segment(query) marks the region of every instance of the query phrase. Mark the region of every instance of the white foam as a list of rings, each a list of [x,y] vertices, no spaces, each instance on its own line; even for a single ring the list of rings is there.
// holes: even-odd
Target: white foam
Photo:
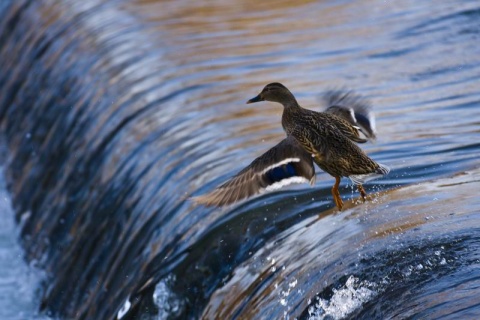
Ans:
[[[121,309],[118,311],[117,315],[117,319],[122,319],[127,313],[130,309],[131,306],[130,297],[128,297],[125,302]]]
[[[153,301],[158,308],[157,320],[160,320],[174,318],[179,315],[183,308],[183,303],[175,294],[171,289],[172,284],[176,279],[174,275],[170,275],[158,282],[155,288],[153,295]]]
[[[363,305],[364,303],[369,301],[377,295],[376,289],[376,284],[365,281],[360,282],[358,278],[350,276],[343,287],[339,289],[333,289],[334,295],[328,300],[317,298],[317,303],[313,306],[309,307],[308,311],[309,315],[308,320],[321,320],[326,318],[331,319],[343,319],[345,318]]]
[[[29,266],[24,259],[24,252],[17,240],[18,227],[14,221],[14,213],[11,204],[10,196],[6,190],[3,172],[3,167],[0,166],[0,272],[0,319],[33,319],[37,320],[46,319],[50,319],[48,316],[38,313],[39,302],[38,290],[43,277],[45,276],[43,272],[35,267],[37,261],[32,261]]]

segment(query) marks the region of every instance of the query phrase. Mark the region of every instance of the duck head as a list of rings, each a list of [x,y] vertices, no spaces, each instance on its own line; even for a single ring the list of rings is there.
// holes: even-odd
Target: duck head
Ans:
[[[264,87],[262,91],[255,97],[247,101],[247,104],[252,103],[263,101],[267,101],[276,102],[280,103],[285,106],[293,105],[297,105],[297,101],[293,95],[285,86],[280,83],[270,83]]]

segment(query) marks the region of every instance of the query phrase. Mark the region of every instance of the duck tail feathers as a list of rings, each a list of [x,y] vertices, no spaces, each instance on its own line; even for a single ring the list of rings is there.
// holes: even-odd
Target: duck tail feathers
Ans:
[[[361,185],[371,180],[373,180],[388,174],[390,172],[390,168],[387,166],[382,164],[378,164],[379,166],[374,172],[367,174],[353,175],[349,176],[350,180],[356,185]]]
[[[379,166],[376,171],[377,173],[382,175],[386,175],[390,172],[390,168],[387,166],[383,164],[378,164]]]

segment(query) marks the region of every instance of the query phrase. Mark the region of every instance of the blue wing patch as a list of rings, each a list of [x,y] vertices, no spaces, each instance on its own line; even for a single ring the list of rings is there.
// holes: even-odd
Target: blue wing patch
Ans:
[[[292,163],[287,163],[287,164],[277,167],[274,168],[265,173],[266,176],[269,181],[269,184],[272,184],[291,177],[296,176],[298,175]]]

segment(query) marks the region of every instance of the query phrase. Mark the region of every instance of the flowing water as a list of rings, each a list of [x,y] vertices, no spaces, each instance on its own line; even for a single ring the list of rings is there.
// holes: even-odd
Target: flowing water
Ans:
[[[16,0],[0,4],[0,123],[6,151],[4,173],[14,212],[1,207],[2,219],[16,218],[18,231],[8,229],[0,241],[2,248],[14,242],[18,232],[25,262],[1,265],[2,271],[34,264],[42,282],[38,287],[28,278],[1,291],[0,309],[23,318],[37,318],[37,312],[62,319],[343,319],[419,318],[424,319],[480,319],[480,165],[480,4],[476,1],[250,1],[166,1],[138,0],[38,1]],[[318,169],[316,186],[300,185],[269,193],[234,206],[219,209],[195,206],[188,198],[210,191],[284,137],[280,122],[282,106],[272,103],[244,104],[268,83],[276,81],[288,86],[303,106],[321,111],[321,93],[327,89],[347,87],[370,98],[375,107],[379,139],[373,144],[361,145],[372,158],[393,168],[388,176],[365,185],[372,198],[364,204],[357,201],[358,195],[345,178],[340,190],[346,206],[342,213],[335,209],[330,191],[334,179]],[[11,305],[13,297],[26,288],[31,290],[20,304],[29,305],[27,315]],[[1,274],[2,283],[15,276]],[[7,254],[18,256],[18,248]]]

